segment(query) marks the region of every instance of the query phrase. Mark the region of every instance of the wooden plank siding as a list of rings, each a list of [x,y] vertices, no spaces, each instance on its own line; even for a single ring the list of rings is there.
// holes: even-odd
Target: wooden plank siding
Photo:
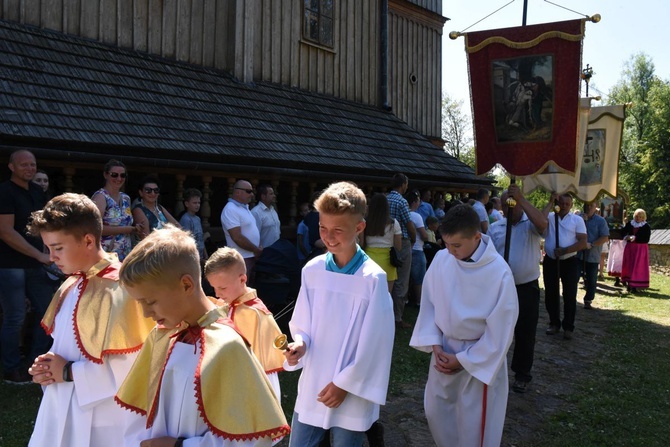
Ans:
[[[434,138],[441,138],[441,43],[443,19],[434,14],[427,15],[415,6],[399,0],[389,0],[389,103],[396,115],[422,134]],[[428,5],[429,1],[424,3],[429,6],[442,6],[436,4]],[[415,76],[416,82],[409,81]]]
[[[380,23],[380,0],[334,0],[333,49],[308,42],[302,38],[303,8],[304,0],[0,0],[0,18],[55,30],[196,65],[216,68],[232,74],[244,82],[263,81],[285,85],[369,105],[379,105]],[[389,103],[396,115],[422,134],[431,137],[440,136],[441,40],[444,19],[441,15],[442,0],[389,0],[389,74]],[[408,82],[411,74],[418,76],[415,84]]]

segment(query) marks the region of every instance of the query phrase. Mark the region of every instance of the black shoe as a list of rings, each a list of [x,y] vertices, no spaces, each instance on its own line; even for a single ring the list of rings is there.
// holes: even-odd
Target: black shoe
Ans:
[[[572,340],[573,338],[573,331],[568,330],[564,330],[563,340]]]
[[[617,277],[614,284],[615,287],[620,287],[621,285],[620,279]]]
[[[372,424],[372,426],[366,431],[366,435],[369,447],[385,447],[384,438],[384,429],[382,424],[378,420]]]
[[[17,385],[25,385],[33,383],[32,377],[27,371],[20,369],[16,369],[4,373],[4,382],[8,384]]]
[[[591,301],[584,301],[584,305],[583,308],[586,309],[593,309],[592,304],[591,306]]]
[[[551,325],[546,329],[546,334],[549,335],[554,335],[560,332],[560,327]]]
[[[523,381],[519,379],[515,380],[512,386],[512,390],[517,393],[526,393],[528,389],[529,383],[528,381]]]

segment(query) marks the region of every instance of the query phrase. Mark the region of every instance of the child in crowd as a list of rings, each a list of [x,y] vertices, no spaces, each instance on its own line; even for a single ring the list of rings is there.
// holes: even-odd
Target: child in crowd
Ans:
[[[126,446],[146,445],[170,447],[200,445],[235,446],[270,446],[273,440],[289,433],[283,412],[261,367],[232,323],[215,303],[206,296],[201,287],[199,254],[193,238],[182,230],[169,225],[153,232],[137,245],[125,260],[120,272],[120,279],[130,296],[140,304],[145,314],[155,320],[157,325],[147,338],[140,354],[115,398],[119,405],[143,415],[126,430]]]
[[[214,252],[205,265],[205,276],[219,299],[224,301],[224,308],[226,313],[244,337],[250,344],[253,352],[261,364],[278,398],[281,402],[280,386],[277,372],[283,371],[284,357],[282,351],[275,349],[273,343],[275,339],[281,332],[271,313],[257,295],[255,290],[247,286],[246,266],[242,255],[236,250],[229,247],[223,247]]]
[[[425,230],[427,234],[427,242],[433,243],[437,243],[436,236],[436,232],[439,226],[439,222],[437,217],[432,216],[428,216],[426,219]]]
[[[447,249],[437,253],[425,277],[420,311],[410,343],[415,349],[433,353],[426,386],[424,406],[430,430],[437,445],[483,446],[496,447],[501,443],[508,393],[508,376],[506,355],[511,343],[518,312],[517,294],[511,270],[496,250],[489,237],[480,233],[480,220],[475,210],[469,205],[458,205],[448,210],[440,230]]]
[[[309,229],[304,219],[310,212],[311,208],[309,203],[305,202],[300,205],[300,214],[303,219],[300,222],[297,228],[297,252],[298,258],[301,263],[305,262],[305,261],[311,252],[311,247],[309,241]]]
[[[201,220],[197,214],[200,210],[202,193],[198,190],[194,188],[189,188],[184,193],[183,203],[186,211],[182,216],[179,223],[184,230],[189,231],[196,242],[196,244],[200,257],[201,262],[203,265],[208,256],[206,251],[203,230]]]
[[[394,315],[385,272],[366,255],[356,243],[358,236],[365,228],[366,199],[362,191],[353,184],[346,182],[331,184],[314,203],[319,215],[320,237],[329,252],[308,262],[302,272],[302,284],[290,324],[293,341],[285,353],[287,370],[302,368],[293,418],[290,446],[297,447],[317,446],[324,436],[327,429],[331,429],[335,445],[361,446],[365,438],[365,433],[379,417],[379,409],[385,402],[388,384],[394,335]]]
[[[101,247],[102,220],[99,210],[92,200],[80,194],[63,194],[49,201],[43,210],[33,212],[28,229],[33,236],[40,236],[50,251],[50,259],[65,273],[71,275],[57,291],[42,321],[42,325],[54,340],[51,351],[37,357],[29,370],[34,380],[45,388],[29,446],[117,446],[123,444],[122,427],[128,415],[114,403],[113,396],[128,372],[145,338],[153,326],[152,320],[143,318],[140,307],[125,294],[118,281],[120,265],[116,254],[106,254]]]

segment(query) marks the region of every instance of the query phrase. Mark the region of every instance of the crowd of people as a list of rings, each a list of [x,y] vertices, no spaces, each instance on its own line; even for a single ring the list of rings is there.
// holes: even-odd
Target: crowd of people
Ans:
[[[540,304],[539,274],[543,274],[546,309],[551,322],[545,334],[571,340],[575,330],[576,296],[580,276],[585,277],[585,308],[592,308],[602,250],[609,240],[608,226],[590,202],[581,215],[574,213],[572,196],[553,194],[544,210],[536,209],[513,183],[499,198],[482,189],[470,201],[450,200],[429,190],[409,190],[409,178],[403,174],[392,176],[389,193],[367,196],[352,182],[336,182],[301,206],[295,257],[304,259],[300,289],[290,322],[288,341],[253,285],[254,268],[264,249],[282,238],[274,188],[264,183],[255,190],[248,181],[238,180],[220,216],[228,245],[208,254],[198,213],[202,194],[193,188],[184,192],[185,212],[178,221],[158,201],[161,190],[158,178],[146,177],[140,183],[136,202],[123,192],[128,173],[123,163],[113,159],[103,167],[104,186],[90,197],[70,192],[50,198],[48,175],[38,175],[35,156],[22,149],[9,157],[10,179],[0,185],[0,295],[3,313],[1,338],[3,378],[10,383],[36,382],[45,389],[29,445],[98,446],[112,445],[171,446],[203,445],[270,446],[288,435],[290,447],[318,446],[328,436],[339,446],[384,445],[379,407],[386,402],[395,332],[412,328],[410,346],[431,354],[424,404],[429,428],[437,445],[500,445],[508,396],[507,351],[514,342],[511,370],[515,373],[512,391],[525,394],[531,381]],[[632,292],[649,286],[648,255],[649,226],[641,209],[624,230],[625,245],[620,276]],[[278,373],[302,370],[290,427],[283,414]],[[28,368],[23,367],[19,348],[27,297],[36,316]],[[408,303],[420,308],[414,327],[403,318]],[[55,265],[66,279],[52,278],[42,266]],[[258,193],[259,205],[249,206]],[[509,242],[509,259],[502,258]],[[212,297],[203,290],[211,285]]]

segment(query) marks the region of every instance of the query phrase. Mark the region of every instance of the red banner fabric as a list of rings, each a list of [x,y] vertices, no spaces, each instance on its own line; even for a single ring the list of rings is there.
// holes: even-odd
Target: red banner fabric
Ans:
[[[576,158],[582,40],[584,33],[584,20],[577,20],[467,33],[465,43],[468,56],[475,136],[476,174],[485,174],[499,162],[509,174],[521,176],[535,174],[553,162],[560,170],[575,173]]]

